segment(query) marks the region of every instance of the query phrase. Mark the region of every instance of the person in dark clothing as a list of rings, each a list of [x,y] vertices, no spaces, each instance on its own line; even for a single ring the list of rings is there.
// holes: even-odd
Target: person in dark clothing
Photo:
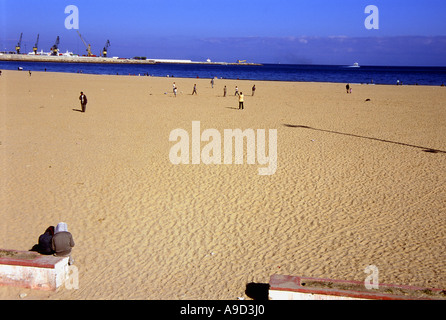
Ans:
[[[87,99],[86,95],[82,92],[80,92],[80,96],[79,99],[81,104],[82,112],[85,112],[87,103]]]
[[[52,240],[54,233],[54,226],[49,226],[46,230],[44,234],[40,235],[38,242],[38,244],[37,251],[42,254],[46,255],[50,255],[54,253],[53,249],[52,248]]]

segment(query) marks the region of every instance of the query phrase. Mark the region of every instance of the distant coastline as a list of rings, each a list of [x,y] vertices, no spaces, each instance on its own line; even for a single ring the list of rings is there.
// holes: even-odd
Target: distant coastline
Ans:
[[[66,63],[92,63],[115,64],[169,64],[193,64],[216,65],[247,65],[260,66],[263,64],[242,62],[238,63],[202,61],[204,62],[186,60],[164,59],[133,59],[110,57],[97,57],[75,56],[59,56],[37,55],[13,54],[0,54],[0,61],[12,61],[35,62],[43,62]]]
[[[11,53],[0,53],[0,69],[9,70],[21,70],[54,72],[120,75],[140,75],[160,77],[195,78],[209,78],[262,81],[320,82],[346,83],[353,84],[419,85],[442,86],[446,83],[446,67],[406,67],[362,66],[358,68],[352,68],[347,65],[311,65],[259,64],[230,63],[206,62],[193,62],[189,60],[175,60],[171,59],[161,60],[150,59],[136,57],[132,59],[120,59],[116,57],[89,57],[69,56],[27,55],[19,55]]]

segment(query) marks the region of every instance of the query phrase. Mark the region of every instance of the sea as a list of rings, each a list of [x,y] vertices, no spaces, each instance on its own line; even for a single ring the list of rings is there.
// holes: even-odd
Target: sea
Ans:
[[[76,63],[28,62],[0,61],[0,70],[17,70],[22,67],[24,71],[37,71],[113,75],[155,76],[160,77],[195,78],[212,78],[266,81],[311,82],[327,82],[338,83],[394,85],[398,83],[405,85],[416,85],[439,86],[446,83],[446,67],[414,67],[392,66],[362,66],[358,67],[337,65],[303,65],[281,64],[245,65],[196,64],[179,64],[169,63],[147,64],[112,64]]]

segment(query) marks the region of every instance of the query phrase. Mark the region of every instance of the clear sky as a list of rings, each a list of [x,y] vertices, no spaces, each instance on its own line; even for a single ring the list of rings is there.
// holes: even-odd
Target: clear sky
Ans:
[[[48,51],[59,35],[61,52],[67,50],[81,54],[85,54],[85,47],[74,29],[65,29],[65,19],[70,15],[65,13],[65,6],[74,5],[79,9],[79,31],[91,46],[94,54],[99,55],[107,40],[110,40],[109,56],[160,58],[223,61],[232,62],[239,59],[254,62],[273,63],[350,64],[356,61],[363,65],[423,65],[446,66],[446,0],[276,0],[220,0],[133,0],[129,1],[79,0],[0,0],[0,50],[13,51],[23,31],[22,52],[31,50],[40,33],[39,50]],[[363,23],[369,15],[363,11],[369,5],[375,5],[379,10],[379,29],[367,29]]]

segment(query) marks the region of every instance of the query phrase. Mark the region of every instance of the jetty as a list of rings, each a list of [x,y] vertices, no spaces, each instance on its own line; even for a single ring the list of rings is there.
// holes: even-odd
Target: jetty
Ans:
[[[263,65],[258,63],[236,62],[237,63],[202,61],[204,62],[187,60],[163,59],[122,58],[116,57],[99,57],[71,55],[60,55],[56,56],[48,55],[35,55],[3,53],[0,53],[0,61],[36,62],[72,63],[88,63],[119,64],[164,64],[168,63],[173,64],[190,64],[213,65],[251,65],[258,66]]]

